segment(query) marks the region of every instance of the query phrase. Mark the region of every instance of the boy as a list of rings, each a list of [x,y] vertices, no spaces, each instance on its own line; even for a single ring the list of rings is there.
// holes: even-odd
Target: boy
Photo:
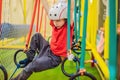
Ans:
[[[38,72],[49,69],[53,68],[59,65],[61,62],[63,58],[67,57],[67,5],[63,0],[61,3],[61,1],[56,4],[49,10],[48,8],[49,6],[47,4],[46,0],[41,0],[44,7],[50,19],[50,24],[52,27],[52,35],[50,44],[44,39],[40,33],[37,33],[32,37],[29,50],[26,52],[27,58],[24,60],[19,62],[22,64],[26,64],[27,65],[24,69],[18,76],[11,80],[27,80],[33,72]],[[73,29],[73,22],[71,19],[71,41],[72,43]],[[38,51],[39,52],[37,56],[34,58],[36,51]],[[74,9],[72,8],[71,8],[72,10]]]

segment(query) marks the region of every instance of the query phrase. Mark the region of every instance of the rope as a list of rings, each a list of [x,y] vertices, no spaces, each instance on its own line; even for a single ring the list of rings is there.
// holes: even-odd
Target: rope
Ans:
[[[44,31],[44,38],[46,38],[46,26],[47,18],[45,13],[45,20]]]
[[[19,63],[11,76],[10,76],[9,80],[11,80],[11,79],[16,72],[20,67],[20,65]]]
[[[75,0],[74,3],[74,24],[75,36],[75,40],[76,44],[78,40],[77,37],[77,18],[76,20],[77,16],[76,17],[77,8],[76,10],[77,1]]]
[[[68,0],[68,9],[67,18],[68,16],[67,23],[68,21],[67,26],[67,49],[69,52],[70,48],[70,12],[71,0]]]
[[[2,19],[1,21],[2,18],[2,0],[0,0],[0,26],[1,24]]]
[[[42,6],[41,16],[40,21],[40,27],[39,25],[40,29],[39,27],[39,33],[41,30],[42,22],[43,12],[43,8],[45,7]]]
[[[38,26],[39,24],[39,19],[40,7],[40,0],[38,0],[38,8],[37,19],[36,31],[37,33],[39,30]]]
[[[27,38],[26,43],[27,44],[25,45],[27,50],[28,46],[32,32],[34,22],[36,11],[36,9],[38,1],[39,0],[35,0],[34,9],[32,17],[32,20],[30,26],[29,32]]]
[[[81,50],[81,57],[80,64],[80,68],[84,68],[84,65],[85,55],[86,41],[86,32],[87,26],[87,22],[88,8],[88,0],[85,0],[84,11],[84,19],[83,23],[84,21],[83,26],[83,33],[82,42],[81,47],[82,45]]]
[[[2,0],[0,0],[0,34],[1,36],[1,32],[2,24],[1,26],[2,16]]]

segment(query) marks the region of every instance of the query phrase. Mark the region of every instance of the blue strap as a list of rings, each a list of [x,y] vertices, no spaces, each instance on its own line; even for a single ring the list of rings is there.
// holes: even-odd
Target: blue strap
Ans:
[[[11,79],[16,72],[18,68],[19,69],[20,68],[20,64],[17,64],[17,66],[13,73],[10,77],[9,80],[11,80]]]

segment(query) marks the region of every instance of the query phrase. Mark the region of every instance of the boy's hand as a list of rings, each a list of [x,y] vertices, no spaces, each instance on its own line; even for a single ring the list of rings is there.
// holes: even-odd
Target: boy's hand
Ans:
[[[24,48],[23,52],[26,53],[28,49],[29,48]]]
[[[71,50],[67,52],[67,56],[68,60],[72,61],[74,57],[74,56],[71,52]]]
[[[74,56],[75,55],[71,54],[69,55],[68,56],[68,60],[72,61],[74,57]]]
[[[82,68],[84,69],[80,69],[79,72],[81,75],[85,75],[84,74],[86,71],[86,69]]]
[[[120,35],[120,24],[117,29],[117,34]]]

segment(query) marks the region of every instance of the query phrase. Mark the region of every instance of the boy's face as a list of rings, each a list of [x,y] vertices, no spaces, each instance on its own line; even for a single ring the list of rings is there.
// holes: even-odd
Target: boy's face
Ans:
[[[65,24],[66,20],[65,19],[61,19],[59,20],[53,20],[53,22],[55,26],[55,27],[60,28]]]

